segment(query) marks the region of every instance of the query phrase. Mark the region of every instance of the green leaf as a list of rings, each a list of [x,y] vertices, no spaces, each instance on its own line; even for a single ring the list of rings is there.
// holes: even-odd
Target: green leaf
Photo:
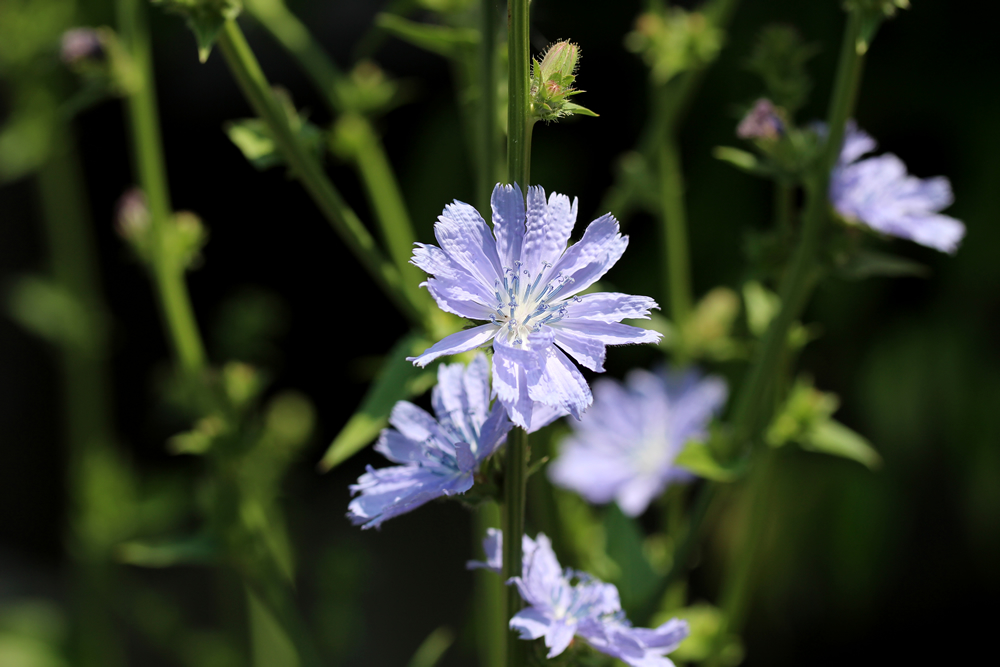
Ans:
[[[54,344],[89,350],[103,333],[98,315],[88,311],[70,291],[53,281],[38,277],[26,277],[19,280],[11,291],[8,304],[10,314],[21,326]]]
[[[224,125],[224,129],[230,139],[241,151],[249,162],[257,169],[262,171],[283,162],[283,158],[278,151],[264,121],[255,118],[230,121]]]
[[[730,482],[739,478],[744,473],[744,463],[740,461],[730,465],[723,465],[715,459],[709,447],[704,443],[692,441],[688,443],[675,459],[673,464],[687,469],[701,477],[720,482]]]
[[[328,449],[319,464],[320,470],[326,472],[349,458],[370,443],[387,424],[389,415],[396,402],[424,392],[435,382],[435,372],[431,369],[421,369],[405,359],[427,347],[427,343],[422,337],[415,334],[408,334],[391,349],[378,376],[366,395],[358,411],[349,419]]]
[[[760,337],[765,333],[771,321],[781,308],[780,300],[778,296],[755,281],[748,281],[743,288],[743,293],[746,310],[748,327],[754,335]]]
[[[644,536],[635,519],[624,515],[616,503],[611,503],[605,512],[604,523],[608,556],[619,566],[620,574],[616,582],[620,593],[623,606],[627,609],[637,609],[643,606],[649,596],[659,590],[658,582],[661,576],[655,572],[643,553]]]
[[[905,258],[869,250],[860,250],[851,255],[840,268],[840,272],[843,277],[850,279],[863,279],[875,276],[888,276],[892,277],[907,276],[927,277],[931,271],[925,266]]]
[[[409,663],[407,667],[433,667],[437,665],[443,655],[455,640],[455,634],[448,626],[441,626],[433,631],[424,641],[417,650]]]
[[[801,443],[802,449],[830,454],[857,461],[870,469],[877,469],[881,464],[881,457],[868,440],[856,432],[833,419],[818,422],[802,439]]]
[[[198,47],[199,59],[202,63],[206,62],[212,47],[226,21],[235,19],[242,10],[242,3],[238,0],[151,0],[155,4],[162,4],[168,11],[184,16],[195,35]]]
[[[722,146],[718,146],[713,149],[712,153],[715,158],[730,164],[744,172],[759,176],[767,176],[772,172],[751,153],[735,148]]]
[[[115,551],[118,562],[143,567],[162,568],[180,564],[202,564],[214,561],[218,553],[216,542],[206,535],[197,535],[155,544],[139,541],[131,541],[120,544]]]
[[[594,117],[599,117],[599,114],[577,104],[569,102],[563,104],[563,109],[567,114],[574,115],[580,115]]]
[[[419,48],[450,58],[462,58],[479,44],[480,36],[478,31],[470,28],[457,28],[426,24],[408,20],[395,14],[382,12],[376,16],[375,24],[390,34]]]

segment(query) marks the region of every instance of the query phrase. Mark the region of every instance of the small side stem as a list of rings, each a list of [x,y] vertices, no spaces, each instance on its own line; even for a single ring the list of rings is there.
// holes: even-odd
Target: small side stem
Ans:
[[[153,273],[163,317],[176,355],[182,368],[189,373],[198,372],[205,364],[204,348],[182,273],[168,263],[163,250],[163,233],[171,219],[172,213],[164,161],[154,81],[150,40],[145,7],[137,0],[117,0],[119,33],[138,73],[139,85],[127,99],[127,109],[132,138],[133,162],[149,207],[152,233],[151,252]]]
[[[268,127],[280,151],[292,170],[301,181],[326,218],[379,286],[410,321],[419,326],[424,325],[421,309],[408,298],[399,273],[395,266],[384,257],[370,234],[328,179],[316,161],[299,142],[284,113],[273,96],[267,80],[237,23],[231,19],[224,26],[219,37],[219,46],[233,75],[251,106]]]
[[[524,533],[524,523],[528,457],[530,453],[527,432],[519,427],[514,427],[507,437],[504,478],[503,535],[503,564],[502,579],[506,582],[512,577],[522,575],[522,537]],[[509,619],[521,609],[522,601],[517,587],[512,585],[506,588],[506,612],[503,618],[507,639],[507,667],[523,667],[526,655],[525,642],[519,639],[517,633],[507,629]]]
[[[688,237],[682,174],[677,144],[673,136],[669,134],[660,145],[659,162],[661,182],[661,213],[663,228],[664,255],[666,259],[664,271],[665,292],[669,297],[671,315],[675,326],[682,326],[691,312],[692,296]]]

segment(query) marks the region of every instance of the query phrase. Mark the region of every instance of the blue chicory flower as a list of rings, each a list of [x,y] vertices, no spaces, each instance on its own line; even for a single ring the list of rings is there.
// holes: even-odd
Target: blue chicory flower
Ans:
[[[943,252],[954,253],[965,234],[965,225],[960,221],[938,212],[954,203],[950,183],[946,177],[921,179],[908,174],[905,164],[895,155],[889,153],[864,159],[860,158],[876,148],[876,141],[850,121],[846,129],[844,144],[838,161],[831,175],[829,197],[836,211],[848,221],[861,223],[881,233],[907,239]]]
[[[564,352],[585,367],[601,373],[607,345],[657,342],[661,334],[620,323],[625,318],[646,318],[657,305],[651,298],[617,293],[580,294],[620,259],[629,239],[621,235],[616,219],[609,213],[590,223],[579,242],[566,247],[577,216],[577,201],[553,192],[547,201],[542,187],[529,187],[526,205],[518,185],[509,186],[497,185],[492,196],[493,232],[473,206],[457,201],[447,206],[434,227],[439,246],[418,244],[411,262],[432,276],[424,284],[443,310],[474,320],[484,320],[488,323],[450,335],[410,360],[422,366],[439,357],[473,349],[493,342],[493,389],[515,424],[531,431],[538,426],[532,412],[540,405],[579,418],[593,400],[588,383]]]
[[[706,439],[708,422],[725,404],[727,389],[725,382],[717,377],[703,377],[694,369],[682,374],[656,373],[638,369],[630,372],[624,384],[606,378],[595,384],[596,397],[593,406],[579,423],[572,424],[575,432],[564,441],[560,455],[548,468],[549,479],[555,484],[576,491],[592,503],[605,503],[615,500],[626,515],[638,516],[671,482],[690,480],[691,473],[673,464],[674,460],[688,442]]]
[[[543,638],[549,650],[547,657],[552,658],[562,653],[570,644],[574,636],[579,636],[603,653],[620,659],[634,667],[672,667],[673,663],[663,656],[674,650],[689,633],[687,622],[675,618],[656,629],[633,628],[624,617],[617,588],[583,573],[561,568],[547,537],[540,532],[535,540],[523,535],[522,577],[512,577],[507,583],[517,585],[520,595],[530,605],[516,614],[510,621],[510,628],[519,631],[522,639],[531,640]],[[467,568],[487,568],[499,574],[502,568],[502,531],[490,529],[482,544],[487,557],[485,562],[469,561]]]
[[[378,452],[399,465],[375,470],[371,466],[351,488],[352,494],[361,494],[350,502],[347,515],[354,524],[364,528],[379,527],[384,521],[412,510],[438,497],[464,493],[473,485],[476,470],[504,441],[512,425],[499,402],[490,407],[489,365],[485,355],[478,354],[466,368],[461,364],[441,365],[438,370],[438,383],[432,391],[432,403],[436,419],[419,407],[406,401],[396,403],[388,420],[392,428],[383,429],[375,448]]]

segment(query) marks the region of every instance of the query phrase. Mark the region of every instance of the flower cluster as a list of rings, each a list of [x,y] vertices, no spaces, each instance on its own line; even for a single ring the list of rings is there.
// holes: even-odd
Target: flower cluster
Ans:
[[[577,202],[554,192],[547,200],[542,187],[529,187],[526,203],[518,186],[496,186],[492,196],[493,232],[473,206],[456,201],[445,209],[434,227],[439,246],[418,244],[411,262],[432,276],[424,284],[443,311],[487,323],[448,336],[411,360],[422,367],[439,357],[471,350],[493,341],[493,389],[515,424],[531,431],[538,425],[532,414],[537,403],[579,419],[593,399],[588,384],[566,353],[589,370],[602,371],[606,345],[657,342],[661,334],[620,323],[625,318],[647,318],[656,304],[651,298],[617,293],[579,294],[598,280],[619,260],[628,243],[614,217],[607,214],[590,223],[580,241],[566,248],[577,216]]]
[[[605,503],[615,500],[625,514],[636,517],[672,482],[689,480],[692,473],[674,464],[674,460],[687,443],[706,439],[709,422],[725,403],[727,392],[726,382],[716,377],[703,377],[694,370],[683,373],[657,373],[636,369],[629,373],[624,384],[606,379],[595,384],[595,403],[579,423],[573,424],[574,432],[564,443],[560,456],[549,466],[548,473],[552,483],[576,491],[592,503]]]
[[[836,212],[849,221],[859,222],[881,233],[906,239],[945,252],[954,253],[965,234],[965,225],[960,221],[938,212],[954,202],[949,180],[944,177],[921,179],[908,174],[905,164],[894,154],[887,154],[861,159],[876,148],[875,140],[852,123],[848,125],[844,142],[839,159],[831,175],[829,195]]]
[[[438,372],[438,383],[432,391],[432,403],[437,419],[412,403],[401,401],[394,406],[389,421],[394,428],[383,430],[374,449],[398,465],[377,470],[370,467],[351,488],[353,494],[362,494],[350,502],[348,516],[354,524],[365,528],[378,527],[386,520],[410,511],[438,497],[464,493],[471,488],[475,471],[504,441],[511,424],[499,402],[490,407],[489,363],[481,353],[466,368],[461,364],[440,365]]]
[[[689,633],[687,622],[675,618],[655,629],[633,628],[623,615],[616,586],[592,578],[588,574],[561,568],[548,538],[540,533],[535,540],[523,536],[522,576],[511,578],[508,584],[516,585],[523,600],[529,605],[511,618],[510,627],[519,631],[521,638],[529,640],[543,638],[549,650],[547,657],[552,658],[564,652],[575,636],[580,637],[596,649],[635,667],[672,667],[673,663],[664,656],[674,650]],[[487,562],[469,562],[469,568],[483,567],[499,573],[502,565],[502,533],[491,528],[483,544],[487,557]]]

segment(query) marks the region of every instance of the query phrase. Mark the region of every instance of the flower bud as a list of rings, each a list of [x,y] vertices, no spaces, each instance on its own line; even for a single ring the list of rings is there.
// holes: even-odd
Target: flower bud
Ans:
[[[584,92],[573,88],[576,71],[580,56],[580,46],[568,41],[559,41],[549,47],[541,61],[533,60],[531,76],[530,94],[533,114],[536,119],[550,121],[574,114],[597,116],[593,112],[569,101],[568,97]]]
[[[106,55],[104,43],[98,30],[87,27],[71,28],[62,34],[60,56],[64,63],[72,66],[87,61],[103,61]]]
[[[117,202],[115,221],[118,234],[124,239],[134,242],[146,236],[150,227],[150,215],[144,194],[140,188],[134,187],[125,192]]]
[[[767,98],[760,98],[745,116],[738,125],[737,134],[741,139],[753,139],[776,140],[785,133],[785,124],[780,116],[780,112]]]

